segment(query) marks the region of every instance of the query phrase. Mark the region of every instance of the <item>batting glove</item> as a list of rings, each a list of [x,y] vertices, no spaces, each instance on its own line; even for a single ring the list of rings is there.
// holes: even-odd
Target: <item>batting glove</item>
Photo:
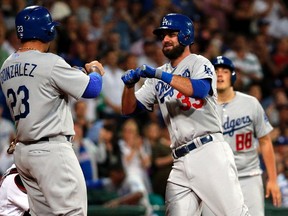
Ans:
[[[150,66],[144,64],[139,68],[140,72],[140,76],[146,78],[155,78],[160,79],[169,84],[170,84],[171,81],[173,76],[172,74],[165,72],[160,69],[156,69]]]
[[[133,87],[135,84],[136,83],[138,82],[140,78],[139,69],[133,70],[134,69],[129,69],[131,70],[128,70],[123,74],[121,78],[125,85],[129,88]]]

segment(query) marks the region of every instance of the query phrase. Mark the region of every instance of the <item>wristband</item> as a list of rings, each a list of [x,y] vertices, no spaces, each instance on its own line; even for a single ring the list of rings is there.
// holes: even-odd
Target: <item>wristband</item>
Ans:
[[[168,84],[170,84],[173,77],[173,75],[169,73],[165,72],[160,69],[156,69],[155,74],[155,78],[156,78],[160,79]]]
[[[162,80],[168,84],[170,84],[172,80],[173,76],[172,74],[166,72],[162,72],[161,80]]]

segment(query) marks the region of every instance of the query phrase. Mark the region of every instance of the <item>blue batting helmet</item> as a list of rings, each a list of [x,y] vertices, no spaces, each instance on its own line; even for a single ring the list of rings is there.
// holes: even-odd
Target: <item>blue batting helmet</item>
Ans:
[[[183,46],[187,46],[193,43],[194,41],[194,28],[192,20],[188,17],[184,15],[175,13],[170,13],[163,17],[161,21],[160,27],[154,30],[153,33],[158,36],[160,36],[163,30],[171,30],[178,31],[178,37],[179,43],[183,45]]]
[[[22,41],[37,39],[46,43],[47,42],[52,41],[56,36],[56,31],[55,26],[59,24],[58,23],[53,21],[51,15],[48,10],[44,7],[40,6],[30,6],[25,8],[17,14],[15,21],[16,29],[18,38]]]
[[[212,63],[215,68],[218,68],[216,67],[220,66],[230,69],[231,73],[231,85],[233,85],[235,83],[236,79],[236,74],[234,65],[230,59],[224,56],[218,56],[212,60]]]

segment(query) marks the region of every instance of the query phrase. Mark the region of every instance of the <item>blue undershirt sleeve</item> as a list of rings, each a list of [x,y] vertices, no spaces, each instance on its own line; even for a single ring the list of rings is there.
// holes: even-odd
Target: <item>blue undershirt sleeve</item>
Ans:
[[[90,78],[89,82],[82,96],[84,98],[95,98],[100,94],[102,87],[102,76],[99,74],[95,72],[93,72],[88,75]]]
[[[197,98],[201,98],[202,99],[206,97],[210,91],[211,87],[211,84],[210,79],[201,79],[195,80],[197,79],[193,79],[189,80],[191,81],[193,88],[194,92],[192,96]]]

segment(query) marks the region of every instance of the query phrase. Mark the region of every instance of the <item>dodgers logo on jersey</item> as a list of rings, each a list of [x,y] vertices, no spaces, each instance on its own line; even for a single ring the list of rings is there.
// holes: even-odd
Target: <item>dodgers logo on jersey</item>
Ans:
[[[223,133],[224,135],[227,134],[232,137],[233,136],[235,131],[239,130],[246,127],[252,123],[252,121],[248,115],[240,118],[232,119],[230,121],[229,115],[226,120],[225,122],[224,120],[223,127],[224,131]]]
[[[204,100],[202,99],[190,97],[186,96],[179,92],[175,90],[169,85],[165,83],[162,81],[158,81],[158,82],[155,87],[155,88],[158,93],[160,101],[160,103],[164,103],[166,98],[170,98],[174,96],[174,94],[177,94],[175,100],[176,98],[179,103],[180,101],[180,109],[184,111],[190,110],[191,108],[198,109],[202,108],[204,104]],[[191,77],[191,72],[187,69],[182,73],[182,77]]]
[[[155,87],[155,88],[159,94],[160,101],[162,104],[165,100],[165,99],[167,96],[172,97],[174,93],[174,89],[169,85],[161,81],[159,81]],[[190,77],[190,72],[187,68],[182,74],[182,77]]]
[[[169,96],[172,97],[174,93],[173,90],[173,88],[169,85],[168,85],[161,81],[159,81],[155,87],[155,88],[157,91],[159,95],[160,101],[162,103],[164,103],[165,99],[165,97]]]
[[[209,67],[206,65],[204,65],[204,71],[207,75],[212,76],[213,76],[213,72],[211,71],[210,67]]]

